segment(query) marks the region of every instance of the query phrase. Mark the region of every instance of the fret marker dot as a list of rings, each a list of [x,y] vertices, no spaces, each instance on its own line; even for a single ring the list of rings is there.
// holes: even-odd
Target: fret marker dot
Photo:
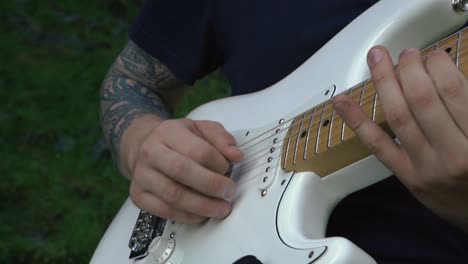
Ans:
[[[302,138],[303,138],[307,135],[307,131],[303,131],[300,136]]]
[[[450,53],[452,50],[452,48],[450,47],[446,49],[445,48],[446,53]]]
[[[328,126],[330,122],[331,121],[327,120],[325,122],[324,120],[323,127],[324,127]]]

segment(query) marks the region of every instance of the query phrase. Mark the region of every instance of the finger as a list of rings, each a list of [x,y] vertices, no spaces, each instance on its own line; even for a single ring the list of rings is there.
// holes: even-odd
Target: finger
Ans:
[[[184,212],[188,212],[195,215],[205,217],[212,217],[220,219],[225,218],[230,212],[232,207],[227,201],[212,198],[202,195],[176,182],[156,171],[152,170],[148,170],[144,173],[151,176],[144,179],[148,179],[142,182],[143,189],[148,192],[151,193],[163,201],[170,206]]]
[[[202,137],[196,134],[198,132],[197,127],[194,122],[183,118],[186,127],[180,126],[183,124],[177,124],[174,129],[173,127],[164,133],[167,139],[165,143],[169,147],[175,151],[211,170],[224,175],[229,168],[230,164],[220,151],[219,151]]]
[[[218,122],[206,121],[197,121],[196,124],[199,131],[204,139],[206,140],[225,156],[229,161],[240,162],[243,158],[243,154],[241,150],[237,147],[237,143],[233,136]]]
[[[421,53],[416,49],[407,49],[400,57],[398,74],[399,73],[403,93],[414,116],[416,121],[429,142],[433,146],[437,148],[449,146],[453,145],[453,139],[461,136],[458,128],[445,107],[438,94],[435,86],[425,67]]]
[[[457,67],[452,61],[446,52],[442,51],[436,51],[429,54],[429,55],[426,61],[426,67],[434,83],[438,93],[445,106],[458,127],[460,128],[465,137],[468,137],[468,109],[467,105],[468,99],[468,85],[465,76],[461,73]]]
[[[388,134],[369,118],[367,115],[352,98],[346,95],[338,95],[333,100],[334,107],[337,112],[345,122],[356,134],[364,146],[368,149],[370,153],[374,155],[396,174],[401,175],[409,175],[408,169],[412,167],[408,155],[405,150],[399,147]]]
[[[151,194],[140,189],[136,185],[132,184],[130,190],[130,196],[132,200],[139,208],[148,212],[151,214],[167,219],[174,220],[178,222],[187,223],[198,223],[202,222],[206,218],[193,214],[179,210],[170,206],[165,202],[159,198]]]
[[[175,181],[206,195],[222,199],[228,199],[234,195],[235,191],[235,183],[229,178],[205,168],[196,162],[175,151],[172,150],[163,145],[158,145],[153,148],[156,154],[153,155],[159,157],[153,161],[154,168],[169,177]],[[157,155],[162,152],[164,155]]]
[[[403,95],[400,84],[397,80],[391,58],[387,50],[383,46],[378,46],[370,50],[368,57],[368,62],[372,77],[381,102],[385,118],[393,133],[397,136],[401,143],[410,154],[410,155],[415,156],[420,153],[422,147],[427,149],[428,145],[427,140],[415,121]],[[404,64],[397,67],[404,67]]]

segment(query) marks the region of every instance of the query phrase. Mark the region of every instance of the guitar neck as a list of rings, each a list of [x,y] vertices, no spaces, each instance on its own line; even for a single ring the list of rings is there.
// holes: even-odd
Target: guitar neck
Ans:
[[[370,155],[366,148],[360,143],[355,133],[349,128],[335,111],[330,101],[327,101],[295,117],[288,131],[283,143],[282,168],[288,171],[314,171],[318,176],[324,177],[334,172]],[[351,88],[344,92],[353,98],[370,118],[391,135],[393,135],[388,126],[384,117],[380,101],[373,82],[369,79]],[[445,50],[463,74],[468,76],[468,49],[467,45],[468,39],[467,27],[464,29],[442,40],[423,50],[421,54],[426,55],[434,50]]]

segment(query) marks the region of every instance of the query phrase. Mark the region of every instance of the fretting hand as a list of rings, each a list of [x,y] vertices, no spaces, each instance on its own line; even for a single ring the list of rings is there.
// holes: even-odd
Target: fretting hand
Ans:
[[[443,218],[468,232],[468,83],[463,75],[444,51],[433,51],[425,58],[417,49],[408,49],[401,54],[396,72],[388,52],[384,47],[379,46],[372,49],[368,55],[368,62],[373,80],[381,102],[385,118],[401,144],[398,144],[369,118],[349,96],[341,95],[333,99],[335,109],[355,132],[365,146],[393,172],[421,203]]]

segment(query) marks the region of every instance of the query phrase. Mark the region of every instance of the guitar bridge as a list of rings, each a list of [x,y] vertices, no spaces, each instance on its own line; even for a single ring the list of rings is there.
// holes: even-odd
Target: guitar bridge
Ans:
[[[152,240],[157,237],[162,235],[167,220],[150,214],[143,210],[141,210],[138,217],[131,235],[128,245],[131,251],[129,259],[145,257],[148,253],[148,249],[150,245]]]

